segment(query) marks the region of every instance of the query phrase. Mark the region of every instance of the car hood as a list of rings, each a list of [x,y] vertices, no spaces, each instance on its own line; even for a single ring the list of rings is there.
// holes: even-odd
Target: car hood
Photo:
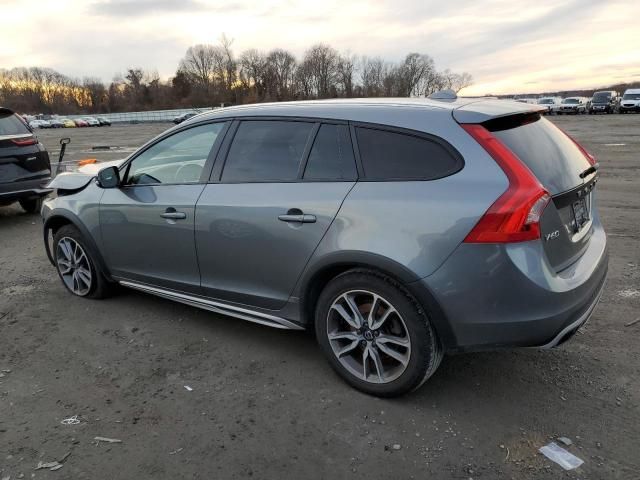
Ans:
[[[110,166],[119,166],[125,159],[120,159],[118,160],[108,161],[85,165],[81,167],[75,172],[66,172],[58,174],[49,184],[48,188],[67,190],[77,190],[85,187],[97,174],[101,170]]]

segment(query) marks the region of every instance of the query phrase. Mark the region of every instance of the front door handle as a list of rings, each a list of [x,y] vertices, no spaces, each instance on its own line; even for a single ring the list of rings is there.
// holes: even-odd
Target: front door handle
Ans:
[[[177,220],[182,219],[186,219],[187,216],[186,213],[177,211],[172,207],[168,207],[164,213],[160,214],[161,217],[166,219]]]
[[[279,215],[278,218],[281,221],[295,223],[315,223],[317,219],[315,215],[305,214],[299,213],[301,214],[287,214]]]

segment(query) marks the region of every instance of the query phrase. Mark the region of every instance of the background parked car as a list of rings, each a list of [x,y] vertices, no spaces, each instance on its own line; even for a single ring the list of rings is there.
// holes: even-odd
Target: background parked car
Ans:
[[[51,128],[51,126],[49,122],[45,120],[40,120],[34,119],[36,120],[30,120],[29,125],[32,129],[41,128]]]
[[[556,113],[556,111],[562,100],[558,97],[545,97],[538,99],[538,104],[546,106],[548,110],[543,114],[552,114]]]
[[[187,112],[189,113],[185,113],[178,116],[173,119],[173,123],[178,124],[182,123],[184,121],[198,114],[196,113],[198,112]]]
[[[65,128],[74,128],[77,126],[75,122],[73,120],[64,118],[60,120]]]
[[[99,121],[100,126],[111,126],[111,123],[107,118],[103,117],[97,117],[98,123]]]
[[[619,108],[619,113],[636,112],[640,112],[640,89],[627,89],[624,94],[620,103]]]
[[[12,111],[8,109],[0,107],[0,205],[6,205],[18,201],[25,211],[32,213],[39,212],[42,202],[42,197],[51,191],[45,187],[51,179],[51,170],[48,152],[29,129],[25,122]]]
[[[85,120],[81,119],[74,119],[73,121],[77,127],[87,127],[88,125],[88,124]]]
[[[563,99],[560,105],[557,109],[557,115],[566,114],[582,114],[586,113],[587,108],[586,104],[588,100],[583,97],[570,97]]]
[[[99,127],[100,125],[100,123],[96,118],[92,117],[84,117],[80,120],[82,120],[87,123],[87,126],[94,127]]]
[[[615,91],[612,90],[608,91],[601,91],[595,92],[589,104],[588,109],[588,114],[601,113],[616,113],[618,109],[618,102],[619,94]]]
[[[63,119],[55,118],[50,118],[52,119],[48,120],[49,123],[51,128],[64,128],[65,126],[63,121],[61,120]]]

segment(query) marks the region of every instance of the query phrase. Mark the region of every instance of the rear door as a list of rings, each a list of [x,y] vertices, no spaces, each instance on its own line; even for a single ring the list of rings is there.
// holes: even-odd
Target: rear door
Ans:
[[[594,196],[593,192],[597,178],[597,173],[584,174],[592,165],[583,152],[573,140],[552,123],[536,114],[525,114],[491,120],[483,124],[522,160],[552,196],[552,202],[545,210],[541,219],[542,239],[549,262],[558,271],[573,263],[582,253],[588,245],[592,230]]]
[[[223,122],[192,126],[164,138],[137,154],[122,172],[123,183],[120,188],[105,189],[100,205],[100,224],[104,251],[107,263],[113,275],[120,278],[192,293],[200,293],[200,277],[197,262],[194,239],[195,204],[204,187],[204,180],[208,178],[215,151],[227,125]]]
[[[357,175],[348,124],[321,124],[317,122],[281,119],[237,121],[228,145],[224,147],[214,169],[212,180],[205,188],[196,207],[196,243],[204,293],[208,296],[231,302],[277,310],[284,306],[307,262],[335,217],[343,200],[356,181]]]
[[[7,189],[17,182],[24,182],[33,181],[37,183],[50,176],[50,167],[48,154],[42,147],[23,121],[18,118],[12,111],[0,108],[0,183]]]

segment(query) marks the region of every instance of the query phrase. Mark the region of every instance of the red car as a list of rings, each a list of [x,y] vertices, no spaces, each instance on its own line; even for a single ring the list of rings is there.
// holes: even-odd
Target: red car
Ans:
[[[75,119],[73,120],[77,127],[88,127],[88,123],[85,121],[81,119]]]

